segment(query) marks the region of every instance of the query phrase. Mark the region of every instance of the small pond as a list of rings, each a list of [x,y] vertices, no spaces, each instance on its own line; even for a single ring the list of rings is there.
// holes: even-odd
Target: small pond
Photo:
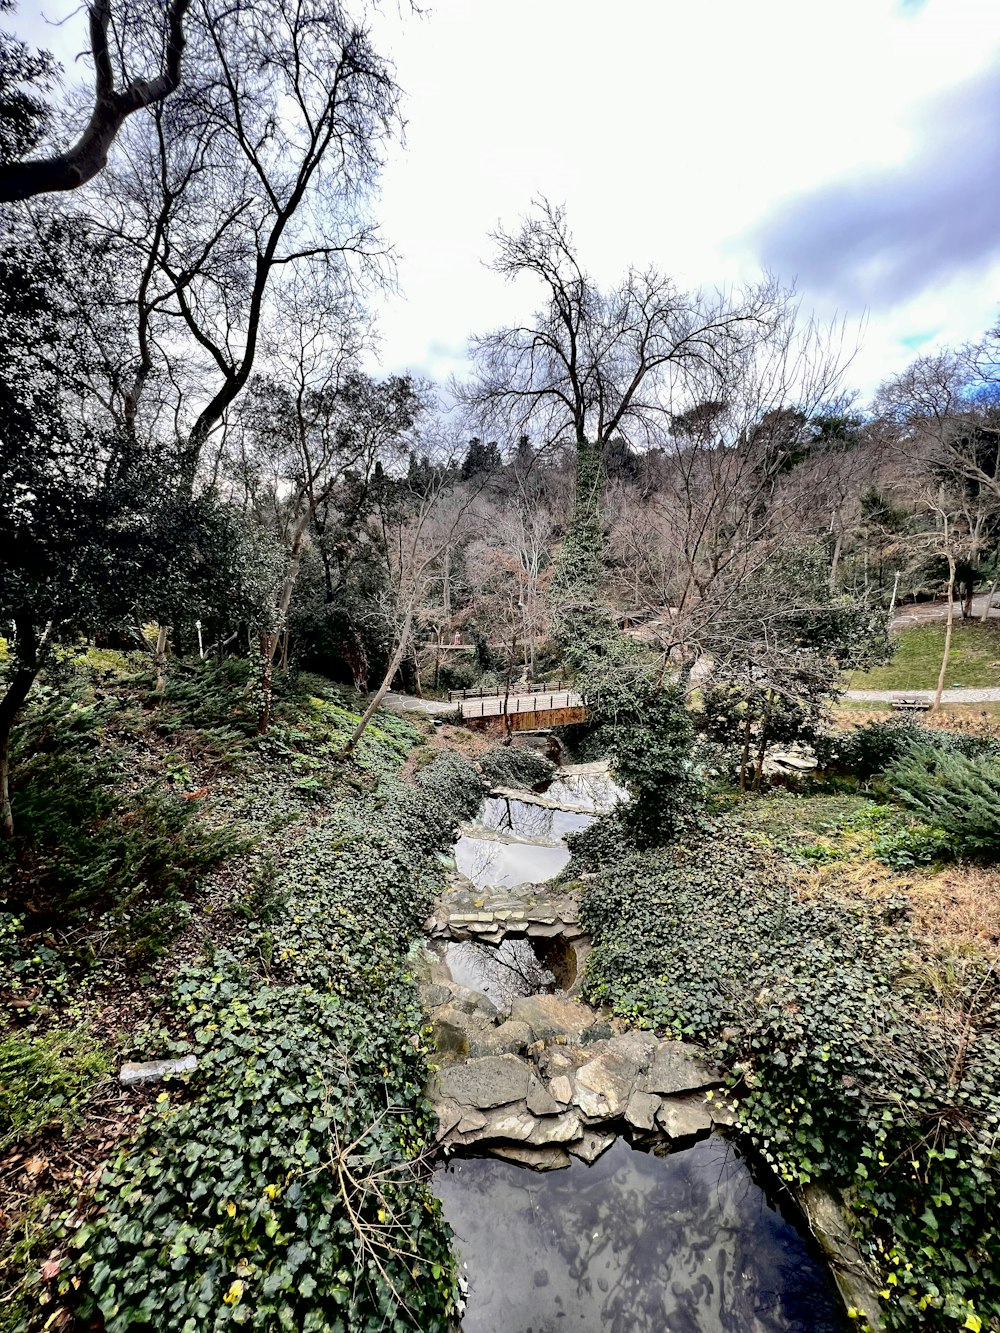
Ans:
[[[834,1333],[847,1327],[841,1305],[825,1268],[793,1224],[767,1196],[734,1144],[714,1136],[687,1149],[661,1156],[634,1150],[621,1138],[591,1167],[575,1160],[568,1169],[537,1174],[493,1158],[455,1159],[435,1173],[434,1187],[443,1204],[470,1289],[462,1333],[764,1333]]]
[[[508,797],[498,796],[486,799],[477,819],[479,825],[499,833],[505,833],[536,842],[556,842],[567,834],[581,830],[593,822],[593,815],[553,809]]]
[[[508,1010],[514,998],[549,992],[555,987],[555,974],[538,958],[530,940],[507,937],[498,946],[475,941],[451,942],[443,946],[441,954],[453,980],[461,985],[485,995],[501,1010]]]
[[[563,844],[548,846],[531,843],[506,842],[462,833],[453,848],[457,870],[479,887],[493,886],[510,887],[525,883],[540,883],[555,877],[570,860],[570,850]]]

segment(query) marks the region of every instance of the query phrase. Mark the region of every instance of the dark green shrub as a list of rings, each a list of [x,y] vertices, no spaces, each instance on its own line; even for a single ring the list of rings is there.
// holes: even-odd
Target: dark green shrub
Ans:
[[[0,1152],[4,1151],[15,1141],[28,1142],[42,1131],[57,1127],[64,1133],[82,1118],[86,1101],[93,1088],[109,1074],[109,1059],[97,1044],[93,1031],[79,1026],[73,1029],[53,1031],[42,1036],[9,1035],[0,1041]]]
[[[913,742],[924,731],[907,718],[891,718],[867,723],[833,739],[832,752],[828,761],[864,780],[882,772],[906,753]]]
[[[490,788],[509,787],[533,787],[549,780],[553,775],[556,766],[544,756],[535,750],[512,746],[493,746],[481,755],[478,762],[485,781]]]
[[[885,773],[885,785],[895,799],[917,814],[925,822],[945,830],[958,849],[974,854],[1000,856],[1000,762],[990,757],[969,758],[959,753],[914,743],[903,758]]]

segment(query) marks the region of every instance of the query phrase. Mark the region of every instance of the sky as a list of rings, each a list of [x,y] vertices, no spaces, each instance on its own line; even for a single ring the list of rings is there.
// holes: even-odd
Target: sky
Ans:
[[[515,227],[538,194],[565,206],[583,264],[601,283],[612,284],[629,264],[653,264],[686,286],[718,286],[754,280],[764,268],[796,286],[805,310],[864,323],[864,341],[847,377],[865,394],[924,350],[976,337],[1000,318],[1000,4],[995,0],[837,0],[616,0],[422,0],[422,14],[390,0],[375,20],[380,48],[391,52],[405,96],[406,144],[392,148],[375,212],[399,254],[399,293],[378,304],[382,368],[444,378],[463,373],[468,335],[528,317],[539,295],[528,279],[509,285],[489,269],[492,230]],[[71,0],[22,0],[16,27],[62,54],[85,44],[82,11],[56,31],[38,21],[64,13]]]

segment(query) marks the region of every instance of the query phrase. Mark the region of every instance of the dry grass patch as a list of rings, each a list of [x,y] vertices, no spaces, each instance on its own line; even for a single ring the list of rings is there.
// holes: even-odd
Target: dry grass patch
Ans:
[[[860,897],[879,898],[903,895],[910,904],[914,935],[933,946],[934,953],[972,950],[1000,959],[1000,868],[958,865],[935,871],[899,872],[868,858],[824,864],[801,874],[799,889],[802,897],[831,896],[847,903]]]

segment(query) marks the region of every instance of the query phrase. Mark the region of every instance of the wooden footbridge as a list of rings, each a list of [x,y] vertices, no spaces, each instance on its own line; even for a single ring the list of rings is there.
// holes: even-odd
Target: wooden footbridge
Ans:
[[[567,688],[543,688],[505,692],[501,689],[491,694],[456,691],[449,692],[449,701],[457,704],[463,722],[472,729],[491,732],[546,730],[550,728],[583,721],[586,717],[586,702],[582,695]]]

